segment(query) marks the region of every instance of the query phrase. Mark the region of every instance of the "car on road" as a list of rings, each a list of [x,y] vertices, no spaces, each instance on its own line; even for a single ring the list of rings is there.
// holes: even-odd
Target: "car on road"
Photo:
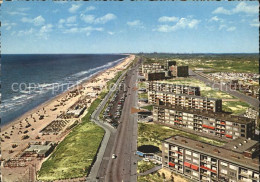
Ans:
[[[112,154],[112,159],[115,159],[117,156],[114,154]]]

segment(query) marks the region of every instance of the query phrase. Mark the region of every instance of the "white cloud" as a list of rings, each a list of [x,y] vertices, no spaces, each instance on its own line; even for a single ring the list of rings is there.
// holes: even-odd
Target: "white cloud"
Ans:
[[[255,27],[259,27],[260,25],[259,23],[253,23],[251,24],[250,25],[250,26]]]
[[[173,17],[163,16],[159,18],[158,21],[161,22],[175,22],[179,20],[179,18],[177,17],[171,16]]]
[[[93,6],[89,6],[85,8],[87,9],[84,11],[91,11],[96,9],[97,8]]]
[[[82,5],[76,4],[71,4],[73,5],[69,8],[69,12],[72,13],[76,13],[77,11],[81,6]]]
[[[80,16],[81,18],[84,22],[92,24],[92,23],[97,24],[104,24],[108,22],[109,21],[116,19],[116,16],[113,14],[109,13],[101,17],[97,18],[96,19],[94,15],[87,15],[81,14]]]
[[[93,15],[87,15],[81,14],[80,16],[83,21],[87,23],[93,23],[95,19],[95,16]]]
[[[16,23],[12,23],[8,21],[6,21],[1,24],[3,28],[4,26],[6,30],[11,30],[14,26],[18,25]]]
[[[229,32],[237,30],[236,29],[236,27],[232,26],[230,27],[225,24],[221,24],[218,29],[221,30],[229,31]]]
[[[30,30],[21,30],[16,34],[19,36],[31,35],[36,31],[32,28],[28,29]]]
[[[260,26],[259,21],[259,19],[254,19],[253,19],[251,24],[250,22],[250,26],[255,27],[259,27]]]
[[[59,24],[61,24],[65,23],[65,19],[60,19],[59,22]]]
[[[22,22],[27,23],[32,23],[36,26],[39,26],[44,24],[45,23],[45,19],[41,16],[39,16],[33,19],[24,17],[21,19]]]
[[[248,4],[244,2],[240,2],[235,8],[229,10],[222,7],[219,7],[212,12],[214,14],[222,14],[231,15],[237,13],[239,13],[254,14],[258,13],[258,9],[259,9],[258,5],[248,5]]]
[[[236,29],[236,27],[232,26],[234,27],[230,27],[225,30],[227,31],[235,31]]]
[[[217,22],[223,22],[224,20],[216,16],[212,17],[209,21],[210,22],[214,21]]]
[[[116,16],[114,14],[110,13],[106,14],[106,15],[96,19],[95,22],[95,23],[100,24],[104,24],[108,22],[109,21],[116,19]]]
[[[72,16],[67,18],[67,23],[72,23],[76,22],[76,16]]]
[[[33,21],[34,25],[37,26],[43,25],[45,23],[45,19],[41,16],[39,16],[33,19]]]
[[[160,32],[170,32],[175,31],[179,29],[183,29],[187,28],[191,29],[196,28],[200,21],[196,19],[193,19],[181,18],[176,24],[172,26],[170,25],[159,25],[157,29],[156,30]]]
[[[94,31],[96,31],[100,32],[104,30],[103,28],[99,27],[96,28],[91,26],[86,27],[80,28],[75,27],[68,29],[66,29],[62,32],[65,33],[84,33],[88,36],[89,35]]]
[[[235,13],[239,13],[241,12],[249,14],[253,14],[258,13],[259,9],[258,5],[251,5],[251,6],[246,4],[245,2],[240,2],[233,11]]]
[[[39,32],[41,33],[45,33],[50,32],[52,31],[53,25],[52,24],[48,24],[43,26],[42,26]]]
[[[127,22],[127,25],[133,27],[144,28],[143,23],[139,20],[133,20],[135,21],[131,21]]]
[[[225,28],[227,28],[227,26],[223,24],[222,23],[219,27],[219,30],[221,30]]]
[[[114,35],[115,33],[110,31],[106,32],[110,35]]]
[[[216,9],[211,13],[216,14],[223,14],[230,15],[231,13],[232,12],[222,7],[219,7]]]
[[[15,11],[9,11],[11,12],[6,12],[10,15],[17,15],[24,16],[29,15],[27,13]]]
[[[46,39],[50,38],[49,37],[49,31],[50,33],[53,29],[52,30],[53,26],[52,24],[48,24],[43,26],[42,26],[39,31],[36,35],[40,38],[43,39],[41,38]]]

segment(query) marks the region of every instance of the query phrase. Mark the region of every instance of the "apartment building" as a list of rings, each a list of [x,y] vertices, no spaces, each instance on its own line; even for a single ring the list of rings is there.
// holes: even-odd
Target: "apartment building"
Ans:
[[[179,106],[196,109],[205,111],[220,112],[222,111],[222,100],[220,99],[209,98],[192,95],[180,94],[176,94],[171,92],[155,91],[148,91],[148,102],[151,104],[163,105],[174,106]]]
[[[179,85],[168,83],[157,82],[153,81],[154,82],[149,82],[149,88],[148,86],[149,91],[158,91],[171,92],[177,94],[182,94],[193,95],[200,96],[200,87],[196,87],[184,85]]]
[[[166,71],[164,65],[162,65],[159,63],[153,63],[149,64],[142,64],[142,72],[143,74],[151,72],[164,72]]]
[[[164,168],[184,176],[191,179],[190,181],[215,182],[259,182],[259,160],[258,156],[259,150],[259,146],[258,141],[248,140],[243,138],[239,138],[223,146],[219,147],[197,141],[195,140],[180,136],[174,136],[163,141],[162,146],[162,164]]]
[[[166,73],[164,72],[148,72],[150,73],[145,73],[144,75],[146,80],[149,81],[162,80],[166,79]]]
[[[154,105],[153,110],[153,121],[170,126],[175,126],[193,130],[216,136],[221,138],[232,139],[239,138],[237,137],[253,138],[255,137],[254,133],[255,129],[255,120],[253,119],[231,115],[229,114],[204,111],[180,107],[175,107],[159,106]]]
[[[172,76],[177,77],[188,77],[189,75],[189,70],[188,66],[170,66],[170,69],[169,69],[171,72]]]

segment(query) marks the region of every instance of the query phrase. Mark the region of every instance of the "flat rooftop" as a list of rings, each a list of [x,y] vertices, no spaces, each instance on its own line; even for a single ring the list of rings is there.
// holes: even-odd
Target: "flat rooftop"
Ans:
[[[241,166],[244,166],[251,169],[258,171],[260,166],[259,163],[259,158],[253,158],[255,159],[247,158],[243,155],[243,154],[226,149],[228,148],[222,147],[218,147],[205,143],[200,142],[196,140],[191,139],[181,136],[174,136],[165,140],[165,142],[178,145],[183,147],[197,152],[206,154],[210,156],[237,164]],[[255,145],[255,142],[252,142],[251,145]]]
[[[196,86],[183,85],[171,83],[160,82],[156,81],[151,81],[150,83],[149,81],[149,86],[153,84],[164,85],[172,85],[178,87],[176,86],[184,87],[195,88],[200,89],[200,87]]]
[[[152,105],[155,107],[159,107],[165,109],[174,110],[188,113],[196,115],[202,115],[206,117],[219,119],[222,120],[227,121],[234,122],[242,124],[246,124],[248,123],[255,122],[255,120],[250,118],[238,116],[233,115],[224,113],[220,113],[208,111],[201,111],[201,110],[184,107],[179,106],[175,106],[169,107],[171,106],[157,105]]]
[[[183,96],[193,98],[205,99],[206,101],[206,99],[211,100],[217,101],[218,100],[222,101],[222,99],[211,98],[199,96],[193,95],[180,94],[176,94],[171,92],[163,91],[151,91],[149,92],[153,92],[167,94],[178,96]]]

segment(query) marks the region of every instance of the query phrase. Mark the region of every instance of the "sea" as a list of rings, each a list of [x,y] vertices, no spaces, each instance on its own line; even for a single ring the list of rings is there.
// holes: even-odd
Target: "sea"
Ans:
[[[2,55],[1,60],[1,125],[4,125],[12,121],[16,118],[22,115],[28,111],[41,104],[66,91],[70,88],[85,81],[94,75],[117,64],[124,59],[127,55],[103,54],[49,54],[51,55],[43,54],[27,54],[17,55],[19,54],[12,55]]]

